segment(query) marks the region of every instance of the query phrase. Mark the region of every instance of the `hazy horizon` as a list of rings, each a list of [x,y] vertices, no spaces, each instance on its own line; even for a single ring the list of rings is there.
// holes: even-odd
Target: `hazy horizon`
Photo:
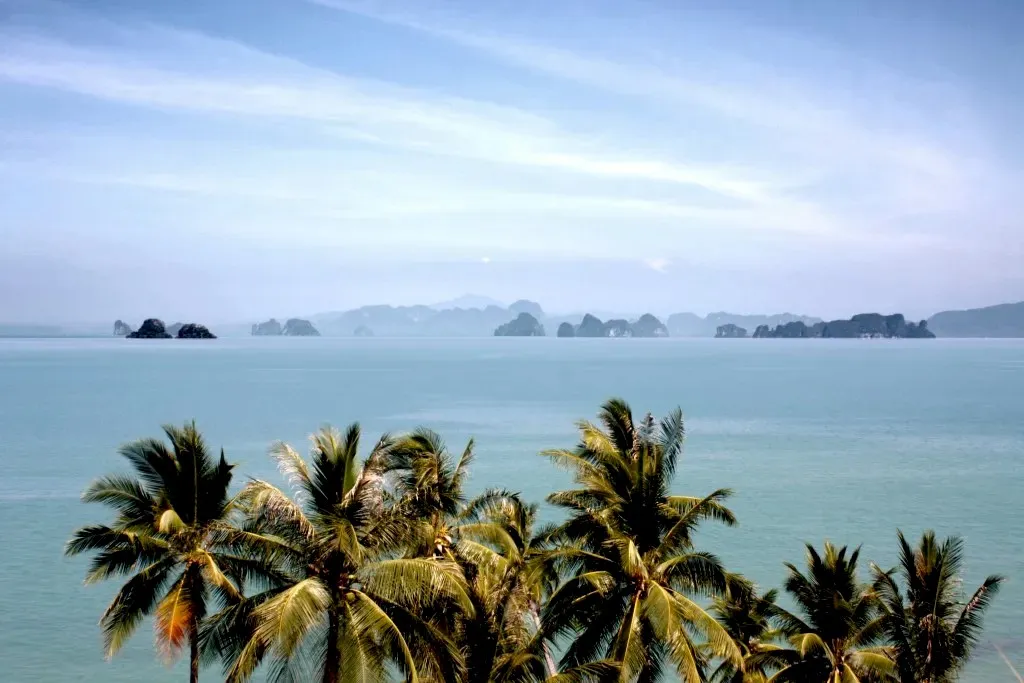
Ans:
[[[835,319],[863,311],[901,312],[909,316],[1023,300],[1024,139],[1017,130],[1024,117],[1024,6],[1008,0],[971,3],[862,0],[841,4],[737,2],[711,8],[698,3],[590,1],[346,0],[0,1],[0,322],[59,323],[146,318],[241,321],[355,308],[367,304],[434,303],[472,292],[502,300],[532,299],[552,311],[799,313]]]

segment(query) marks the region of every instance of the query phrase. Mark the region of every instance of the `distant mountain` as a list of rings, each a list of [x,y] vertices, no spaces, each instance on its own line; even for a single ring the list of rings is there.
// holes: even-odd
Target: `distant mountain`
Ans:
[[[478,337],[493,336],[495,329],[515,318],[521,313],[527,313],[539,320],[544,320],[543,309],[534,302],[520,300],[511,307],[488,305],[482,308],[436,308],[432,306],[395,306],[381,305],[367,306],[339,313],[328,313],[317,315],[312,318],[323,334],[334,336],[351,336],[355,329],[362,327],[371,329],[376,337],[430,336],[435,337]]]
[[[465,294],[453,300],[432,304],[429,307],[436,310],[443,310],[460,308],[463,309],[485,309],[491,307],[505,308],[505,304],[489,297],[472,294]]]
[[[982,308],[940,312],[928,319],[929,329],[940,337],[990,337],[1001,338],[1024,337],[1024,302],[995,305]]]
[[[632,322],[622,318],[612,319],[604,322],[596,316],[588,313],[583,318],[579,325],[573,326],[567,322],[562,322],[557,329],[557,337],[606,337],[619,338],[642,337],[669,337],[668,330],[660,320],[651,314],[644,314],[638,319]]]
[[[852,316],[852,318],[821,322],[809,326],[800,321],[794,321],[770,328],[766,325],[759,326],[753,334],[753,338],[846,338],[927,339],[935,338],[935,334],[929,330],[927,321],[907,322],[902,314],[883,315],[876,313],[866,313]]]
[[[732,325],[750,330],[763,326],[771,328],[795,322],[800,322],[810,326],[822,322],[821,318],[785,313],[770,315],[746,315],[723,312],[710,313],[703,318],[693,313],[686,312],[673,314],[668,317],[666,324],[670,335],[674,337],[712,337],[716,336],[718,328],[723,326]]]
[[[527,312],[521,312],[515,319],[497,327],[494,332],[494,336],[545,336],[545,331],[543,326],[534,316]]]

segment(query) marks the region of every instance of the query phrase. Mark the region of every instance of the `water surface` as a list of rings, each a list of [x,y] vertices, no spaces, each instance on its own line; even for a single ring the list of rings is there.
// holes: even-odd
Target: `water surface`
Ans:
[[[77,501],[82,488],[94,477],[124,468],[115,448],[127,440],[157,434],[160,423],[196,419],[214,446],[223,445],[243,476],[275,477],[266,447],[279,438],[303,448],[306,434],[324,423],[361,422],[368,437],[425,424],[441,432],[454,450],[472,435],[479,446],[471,487],[505,486],[536,500],[568,480],[536,454],[544,448],[574,445],[574,420],[593,416],[601,401],[614,394],[628,399],[637,411],[665,412],[679,404],[687,417],[688,443],[675,489],[692,495],[730,486],[740,527],[702,532],[703,545],[765,586],[781,583],[784,561],[802,563],[803,541],[863,544],[863,556],[888,566],[894,562],[896,527],[915,537],[926,527],[966,537],[970,588],[995,571],[1010,578],[987,619],[986,643],[964,678],[970,681],[1007,681],[1011,676],[992,648],[998,643],[1019,668],[1024,668],[1024,635],[1019,626],[1024,609],[1024,341],[476,339],[472,340],[302,339],[257,338],[208,342],[102,340],[0,340],[0,537],[4,542],[0,573],[0,678],[15,683],[178,681],[187,678],[183,667],[168,668],[155,657],[148,623],[114,662],[103,661],[98,619],[115,586],[82,587],[85,560],[62,558],[62,545],[77,525],[102,519],[104,510]]]

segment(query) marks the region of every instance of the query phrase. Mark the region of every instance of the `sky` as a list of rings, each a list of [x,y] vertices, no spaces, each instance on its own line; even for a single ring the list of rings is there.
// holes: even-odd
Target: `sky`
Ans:
[[[0,322],[37,322],[148,318],[232,321],[305,314],[375,303],[432,303],[470,292],[506,301],[533,298],[548,310],[791,312],[831,317],[869,311],[924,317],[938,310],[1024,300],[1024,135],[1024,5],[1017,0],[848,0],[737,0],[730,2],[579,0],[176,0],[0,1]]]

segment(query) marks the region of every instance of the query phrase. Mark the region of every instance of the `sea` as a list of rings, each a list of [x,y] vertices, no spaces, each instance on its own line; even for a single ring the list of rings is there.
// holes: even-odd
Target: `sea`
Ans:
[[[98,618],[117,585],[83,586],[85,559],[62,557],[63,545],[77,526],[108,519],[104,508],[82,504],[78,495],[94,477],[127,469],[116,448],[130,439],[160,435],[160,424],[196,420],[210,442],[236,464],[239,485],[252,476],[280,481],[266,450],[279,439],[305,450],[306,435],[324,425],[362,424],[366,447],[378,434],[427,426],[441,433],[454,452],[474,437],[478,453],[470,484],[472,492],[498,485],[537,502],[570,481],[538,452],[576,444],[575,421],[594,417],[604,399],[624,397],[636,412],[660,415],[680,405],[686,418],[687,444],[673,489],[695,496],[728,486],[739,526],[702,528],[697,542],[766,588],[782,584],[786,562],[802,565],[806,543],[860,546],[865,580],[870,560],[886,568],[895,564],[897,528],[916,539],[925,528],[965,537],[967,552],[965,589],[972,590],[987,574],[1002,573],[1008,580],[985,620],[984,640],[962,680],[989,683],[1015,680],[1010,665],[1024,669],[1024,340],[980,340],[444,339],[243,338],[208,341],[97,339],[0,340],[0,680],[10,683],[186,681],[183,662],[169,664],[154,652],[152,624],[147,623],[113,661],[104,660]],[[223,678],[216,667],[204,670],[204,681]]]

